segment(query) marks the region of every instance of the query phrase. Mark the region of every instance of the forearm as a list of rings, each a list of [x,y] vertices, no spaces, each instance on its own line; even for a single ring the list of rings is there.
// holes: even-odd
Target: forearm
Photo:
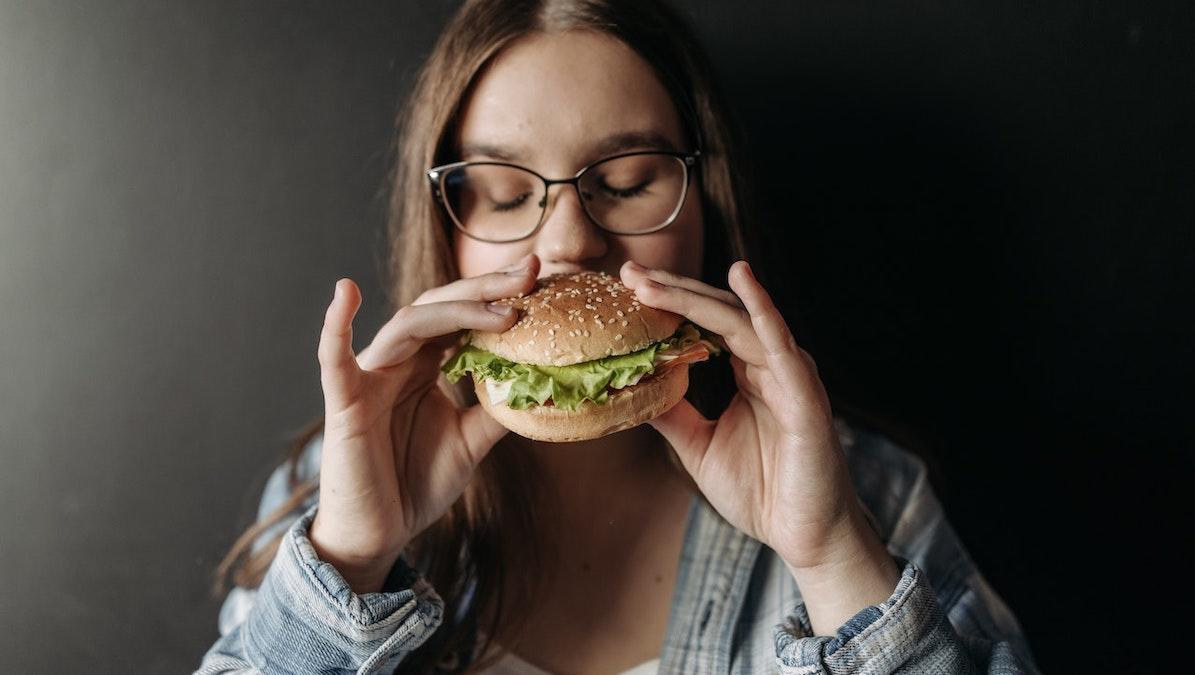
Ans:
[[[820,636],[833,636],[840,626],[865,607],[878,604],[889,598],[900,577],[900,570],[872,529],[868,526],[861,513],[853,516],[840,536],[837,545],[825,561],[812,566],[798,567],[786,563],[800,590],[814,633]]]

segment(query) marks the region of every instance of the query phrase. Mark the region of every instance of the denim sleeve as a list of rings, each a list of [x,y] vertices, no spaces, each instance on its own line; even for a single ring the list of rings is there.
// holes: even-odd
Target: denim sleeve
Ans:
[[[336,569],[318,558],[306,534],[317,509],[313,506],[288,530],[243,622],[224,635],[206,654],[197,674],[232,673],[291,673],[334,674],[392,672],[402,658],[422,644],[441,623],[443,603],[432,587],[402,558],[392,570],[381,592],[355,595]]]
[[[950,527],[928,483],[925,467],[919,460],[912,459],[909,486],[899,491],[900,507],[874,521],[903,572],[893,593],[885,602],[862,609],[839,628],[833,637],[814,635],[804,604],[798,604],[791,616],[774,629],[777,665],[784,675],[840,673],[983,673],[1007,675],[1038,672],[1017,620],[998,595],[988,585]]]
[[[397,561],[380,592],[356,595],[334,567],[318,559],[307,535],[318,504],[313,497],[290,517],[262,534],[252,547],[256,552],[282,532],[280,547],[258,590],[234,587],[225,600],[219,619],[220,638],[207,652],[196,674],[233,673],[361,673],[392,672],[403,658],[427,639],[440,624],[444,603],[420,574],[403,557]],[[259,520],[275,510],[290,494],[288,475],[292,467],[290,463],[279,466],[267,481],[258,511]],[[302,482],[318,474],[322,436],[316,436],[304,450],[293,468]]]

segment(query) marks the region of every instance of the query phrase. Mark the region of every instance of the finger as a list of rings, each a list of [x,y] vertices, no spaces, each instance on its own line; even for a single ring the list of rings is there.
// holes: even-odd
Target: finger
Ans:
[[[645,277],[666,285],[680,287],[694,292],[721,300],[726,303],[740,308],[744,307],[739,298],[729,291],[712,286],[693,278],[675,274],[666,270],[647,268],[628,259],[620,269],[620,276],[625,285],[632,287]]]
[[[740,260],[732,265],[728,276],[731,287],[743,301],[764,352],[764,359],[775,383],[780,389],[782,395],[793,401],[805,398],[811,375],[794,337],[766,291],[755,278],[745,260]]]
[[[722,336],[731,352],[748,362],[760,365],[764,363],[763,349],[756,335],[748,313],[737,304],[729,304],[719,299],[676,286],[665,285],[647,277],[640,277],[633,289],[640,302],[649,306],[674,312],[682,315],[705,329]]]
[[[747,363],[732,355],[729,360],[739,388],[746,394],[759,398],[765,386],[770,380],[770,375],[765,368],[761,368]]]
[[[368,370],[376,370],[394,366],[407,359],[431,339],[455,333],[462,330],[476,330],[490,332],[502,332],[510,328],[516,321],[518,314],[512,307],[475,301],[460,300],[418,305],[410,305],[401,309],[378,333],[374,340],[358,358],[362,368]]]
[[[460,422],[461,426],[461,431],[471,458],[475,465],[480,464],[488,452],[502,437],[508,433],[507,429],[500,424],[479,404],[475,404],[462,413]]]
[[[350,278],[337,280],[333,298],[326,312],[325,319],[320,335],[317,353],[321,371],[321,382],[328,414],[343,409],[356,393],[362,373],[352,349],[352,322],[361,303],[360,290]]]
[[[707,419],[686,399],[682,399],[666,412],[647,422],[662,435],[674,449],[686,470],[696,479],[713,433],[715,422]]]
[[[511,265],[494,272],[457,280],[446,285],[430,289],[419,296],[413,303],[417,305],[454,300],[466,300],[487,301],[517,296],[525,293],[534,287],[540,266],[538,257],[534,254],[528,254]]]

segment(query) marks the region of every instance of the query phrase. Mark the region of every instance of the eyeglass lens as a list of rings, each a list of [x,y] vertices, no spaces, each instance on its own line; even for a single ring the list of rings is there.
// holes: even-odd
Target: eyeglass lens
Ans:
[[[685,165],[682,159],[668,155],[643,154],[614,158],[592,165],[581,177],[578,186],[583,206],[590,217],[605,229],[618,233],[631,234],[651,231],[670,221],[679,209],[685,190]],[[446,203],[456,224],[471,236],[490,241],[509,241],[527,236],[538,226],[546,208],[546,194],[543,180],[530,171],[512,166],[476,164],[459,167],[445,174],[442,183]]]

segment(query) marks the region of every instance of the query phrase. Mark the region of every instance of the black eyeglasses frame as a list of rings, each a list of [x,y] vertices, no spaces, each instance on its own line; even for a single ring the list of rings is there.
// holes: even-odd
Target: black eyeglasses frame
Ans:
[[[601,158],[585,166],[570,178],[550,179],[527,167],[512,163],[497,161],[460,161],[432,167],[426,171],[434,196],[456,228],[469,238],[489,243],[511,243],[524,240],[536,234],[546,220],[547,208],[547,195],[551,185],[568,184],[573,186],[583,210],[590,222],[604,231],[621,236],[637,236],[656,232],[672,224],[683,208],[692,177],[692,171],[703,152],[698,149],[688,153],[662,150],[648,150],[628,152]],[[590,212],[581,191],[579,183],[583,175],[593,167],[612,160],[641,155],[660,155],[673,157],[681,161],[684,172],[682,192],[677,204],[670,216],[661,224],[648,230],[630,233],[611,230],[598,221]],[[539,178],[544,183],[544,195],[539,221],[528,233],[517,238],[496,240],[479,237],[467,231],[449,205],[442,185],[445,175],[452,171],[466,166],[504,166],[524,171]]]

